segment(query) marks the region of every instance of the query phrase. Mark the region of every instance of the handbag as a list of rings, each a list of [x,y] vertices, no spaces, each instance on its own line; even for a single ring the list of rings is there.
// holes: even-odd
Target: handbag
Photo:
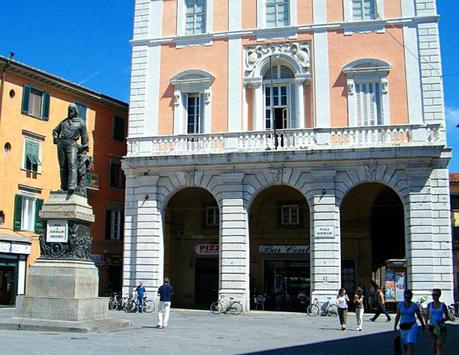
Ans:
[[[394,338],[394,355],[402,355],[402,350],[401,339],[400,335],[397,334]]]
[[[415,322],[411,322],[409,323],[400,323],[400,329],[403,330],[407,330],[411,329],[414,324],[415,324]]]

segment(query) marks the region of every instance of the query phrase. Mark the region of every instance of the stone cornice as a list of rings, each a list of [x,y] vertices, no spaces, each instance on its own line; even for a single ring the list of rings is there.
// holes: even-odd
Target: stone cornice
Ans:
[[[332,30],[344,30],[350,27],[357,29],[361,27],[364,29],[369,27],[403,26],[421,23],[438,22],[440,16],[418,16],[416,17],[402,17],[386,19],[381,19],[368,21],[340,22],[309,24],[277,28],[261,28],[242,30],[224,31],[205,34],[182,36],[167,36],[148,39],[130,40],[131,46],[151,46],[169,43],[192,41],[198,40],[207,41],[222,39],[251,37],[258,36],[263,41],[268,41],[274,38],[284,37],[292,40],[292,33],[322,32]]]

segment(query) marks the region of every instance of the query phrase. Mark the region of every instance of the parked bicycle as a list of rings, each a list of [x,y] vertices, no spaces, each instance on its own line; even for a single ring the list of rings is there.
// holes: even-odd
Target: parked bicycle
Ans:
[[[123,298],[121,293],[114,292],[110,298],[109,299],[109,309],[112,310],[120,310],[124,309],[125,300],[127,299]]]
[[[218,300],[218,301],[213,302],[210,307],[210,309],[213,314],[217,314],[230,312],[231,314],[238,315],[242,312],[242,305],[239,301],[235,301],[232,297],[226,298],[225,296],[221,295]]]
[[[319,302],[317,298],[314,301],[314,302],[307,307],[307,314],[310,316],[319,316],[317,315],[326,316],[332,316],[336,317],[338,314],[338,308],[336,304],[330,302],[331,298],[329,296],[327,301],[321,304]]]
[[[148,313],[152,313],[155,309],[155,303],[153,300],[149,299],[145,296],[144,298],[143,296],[142,308],[142,312]],[[135,312],[139,311],[139,307],[138,300],[136,297],[131,304],[130,312],[136,313]]]

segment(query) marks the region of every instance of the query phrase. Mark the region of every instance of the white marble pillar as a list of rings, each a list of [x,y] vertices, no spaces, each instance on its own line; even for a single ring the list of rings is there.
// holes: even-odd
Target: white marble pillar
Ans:
[[[263,106],[263,87],[260,80],[259,82],[252,83],[253,90],[252,101],[252,113],[253,131],[261,131],[265,129],[264,121]]]

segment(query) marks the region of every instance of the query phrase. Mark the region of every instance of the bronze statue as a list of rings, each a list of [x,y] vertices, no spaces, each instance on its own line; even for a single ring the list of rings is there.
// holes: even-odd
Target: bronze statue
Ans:
[[[88,138],[87,129],[85,121],[78,116],[78,110],[76,104],[69,104],[68,109],[68,117],[63,120],[53,131],[53,141],[57,146],[57,150],[60,169],[61,190],[73,193],[79,187],[85,187],[86,179],[85,177],[90,165],[90,161],[86,154],[88,150]],[[77,143],[81,137],[81,146]]]

